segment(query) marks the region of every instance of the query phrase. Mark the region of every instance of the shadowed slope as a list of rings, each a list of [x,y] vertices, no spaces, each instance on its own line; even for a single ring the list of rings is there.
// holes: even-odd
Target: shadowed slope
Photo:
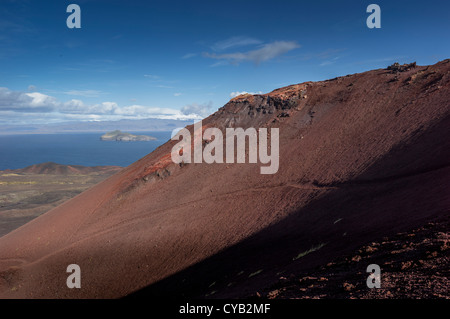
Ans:
[[[392,150],[386,157],[375,163],[363,174],[351,181],[316,187],[331,188],[328,192],[319,194],[311,203],[292,213],[288,217],[235,245],[187,269],[131,295],[140,298],[163,296],[167,297],[222,298],[231,298],[248,296],[267,288],[278,281],[280,277],[300,273],[317,266],[323,265],[336,258],[353,251],[363,243],[379,240],[384,236],[410,230],[415,227],[447,217],[450,212],[450,196],[448,192],[450,176],[450,163],[434,168],[432,164],[450,157],[450,150],[448,143],[445,150],[439,141],[442,133],[450,134],[450,115],[445,120],[422,134],[410,145],[402,145]],[[381,172],[390,174],[388,168],[398,163],[404,163],[404,168],[408,168],[408,162],[396,162],[404,157],[409,158],[421,157],[424,165],[430,163],[429,167],[424,166],[421,170],[405,171],[401,174],[378,178],[372,178]],[[302,190],[292,185],[285,185],[285,191],[290,192],[291,202]],[[423,153],[425,144],[431,149],[440,148],[442,156],[434,158],[432,152]],[[363,264],[358,270],[364,274],[360,278],[361,282],[365,282],[365,268],[369,264]]]

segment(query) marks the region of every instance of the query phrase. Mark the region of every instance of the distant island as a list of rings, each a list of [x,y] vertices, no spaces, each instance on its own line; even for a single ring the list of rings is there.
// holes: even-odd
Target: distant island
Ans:
[[[156,138],[151,136],[143,135],[134,135],[129,133],[123,132],[119,130],[114,130],[116,131],[109,132],[101,136],[101,140],[104,141],[122,141],[126,142],[133,141],[147,141],[156,140]]]

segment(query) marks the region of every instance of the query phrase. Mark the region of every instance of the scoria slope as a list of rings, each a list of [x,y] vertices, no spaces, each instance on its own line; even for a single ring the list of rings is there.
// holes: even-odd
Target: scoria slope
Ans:
[[[281,274],[295,273],[320,265],[371,241],[448,216],[450,204],[449,184],[450,134],[450,61],[446,60],[431,66],[395,66],[318,82],[308,82],[279,89],[267,94],[238,96],[202,122],[204,127],[280,128],[280,167],[275,175],[260,175],[260,164],[196,164],[176,165],[171,161],[170,153],[175,141],[169,141],[150,154],[101,183],[0,239],[0,298],[99,298],[139,296],[239,297],[247,295],[276,282]],[[68,289],[66,268],[70,263],[81,266],[82,289]]]

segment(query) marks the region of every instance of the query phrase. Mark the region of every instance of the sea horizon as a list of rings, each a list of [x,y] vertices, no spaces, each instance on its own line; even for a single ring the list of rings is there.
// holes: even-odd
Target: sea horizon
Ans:
[[[172,131],[128,131],[128,133],[149,135],[155,137],[157,140],[149,141],[123,142],[111,141],[103,141],[99,138],[106,132],[74,132],[35,134],[37,133],[23,134],[0,135],[0,171],[11,169],[20,169],[32,165],[48,162],[52,162],[64,165],[103,166],[120,166],[125,167],[131,164],[150,153],[159,146],[170,140]]]

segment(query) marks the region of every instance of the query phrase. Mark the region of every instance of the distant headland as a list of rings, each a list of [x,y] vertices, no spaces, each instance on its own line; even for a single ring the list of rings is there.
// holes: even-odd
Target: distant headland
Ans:
[[[151,136],[143,135],[134,135],[129,133],[123,132],[119,130],[114,131],[103,134],[100,139],[103,141],[122,141],[126,142],[133,141],[149,141],[156,140],[156,138]]]

